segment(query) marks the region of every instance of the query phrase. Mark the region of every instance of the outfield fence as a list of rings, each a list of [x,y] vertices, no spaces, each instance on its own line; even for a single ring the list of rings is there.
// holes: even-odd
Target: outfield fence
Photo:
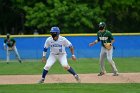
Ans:
[[[47,37],[51,36],[49,35],[10,35],[15,38],[16,42],[16,45],[20,55],[22,59],[41,59],[42,55],[42,54],[44,43]],[[115,57],[140,57],[140,34],[138,33],[127,33],[115,34],[113,33],[115,40],[115,44],[114,42],[115,49],[113,55]],[[95,34],[62,34],[62,36],[64,36],[69,40],[71,41],[75,49],[75,54],[77,57],[78,58],[99,58],[101,44],[99,43],[94,46],[95,47],[90,47],[88,46],[90,42],[94,41],[97,38]],[[0,59],[5,60],[6,58],[6,52],[3,48],[4,36],[0,36]],[[68,54],[68,57],[71,57],[70,51],[67,47],[66,50]],[[10,55],[11,59],[15,58],[15,55]],[[49,53],[49,51],[48,50],[47,57]]]

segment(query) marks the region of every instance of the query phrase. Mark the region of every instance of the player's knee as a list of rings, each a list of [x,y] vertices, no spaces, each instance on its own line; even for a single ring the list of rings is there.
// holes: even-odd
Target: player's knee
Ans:
[[[108,62],[111,64],[113,64],[113,60],[112,59],[108,59]]]
[[[113,58],[108,57],[107,56],[107,60],[110,62],[114,61],[111,59]]]
[[[44,69],[46,70],[48,70],[52,67],[50,66],[45,66]]]
[[[67,70],[71,67],[67,65],[68,66],[63,66],[64,69]]]
[[[108,60],[109,63],[112,63],[112,60]]]

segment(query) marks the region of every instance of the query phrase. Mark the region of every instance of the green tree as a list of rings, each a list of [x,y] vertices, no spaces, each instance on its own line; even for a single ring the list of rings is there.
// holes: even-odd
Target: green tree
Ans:
[[[140,7],[140,2],[137,0],[106,0],[102,6],[104,11],[107,11],[104,14],[108,23],[109,28],[115,32],[139,32],[139,29],[135,28],[138,27],[140,21],[140,17],[139,14],[140,10],[139,5]]]
[[[28,26],[35,26],[40,29],[41,28],[46,28],[46,30],[50,29],[51,26],[55,26],[56,25],[62,28],[62,33],[83,33],[94,32],[91,30],[95,29],[95,26],[93,24],[94,22],[94,24],[98,22],[104,18],[99,16],[103,14],[103,11],[100,10],[100,7],[97,6],[99,4],[95,3],[93,4],[98,7],[92,8],[87,5],[89,4],[82,4],[78,2],[75,0],[48,0],[48,2],[44,4],[45,3],[40,2],[35,4],[34,7],[30,7],[28,6],[24,7],[24,9],[26,12],[26,20],[27,18],[25,25]]]
[[[14,34],[16,33],[16,30],[19,30],[18,26],[16,26],[21,24],[19,21],[21,17],[20,13],[12,7],[12,2],[9,0],[1,0],[0,3],[0,33],[3,34],[9,33]]]
[[[25,34],[32,34],[34,29],[37,29],[42,32],[39,33],[49,33],[51,26],[59,26],[61,30],[62,33],[96,33],[98,29],[98,23],[101,21],[105,21],[107,24],[107,28],[113,32],[139,32],[140,15],[139,14],[140,10],[139,5],[140,7],[140,3],[139,0],[31,0],[33,1],[27,0],[0,0],[0,28],[1,34],[5,34],[5,33],[14,31],[14,34],[18,34],[20,30],[24,31]]]

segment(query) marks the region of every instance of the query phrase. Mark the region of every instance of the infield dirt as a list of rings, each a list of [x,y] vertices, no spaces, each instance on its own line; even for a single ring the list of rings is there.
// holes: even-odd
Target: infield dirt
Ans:
[[[97,76],[97,73],[92,74],[92,73],[90,74],[79,74],[81,81],[81,83],[140,83],[140,73],[120,73],[119,76],[112,76],[112,73],[108,73],[105,75],[101,76]],[[41,75],[0,75],[0,84],[37,84],[37,82],[41,79]],[[74,77],[70,74],[48,74],[46,78],[45,83],[77,83],[77,82]]]

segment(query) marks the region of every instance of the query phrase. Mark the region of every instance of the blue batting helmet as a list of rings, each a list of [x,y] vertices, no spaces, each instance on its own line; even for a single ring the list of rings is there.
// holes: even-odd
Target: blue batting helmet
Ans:
[[[52,27],[50,32],[53,33],[53,32],[60,33],[60,31],[59,27]]]
[[[60,31],[59,27],[52,27],[50,31],[51,35],[53,38],[57,36],[59,36],[60,32]]]

